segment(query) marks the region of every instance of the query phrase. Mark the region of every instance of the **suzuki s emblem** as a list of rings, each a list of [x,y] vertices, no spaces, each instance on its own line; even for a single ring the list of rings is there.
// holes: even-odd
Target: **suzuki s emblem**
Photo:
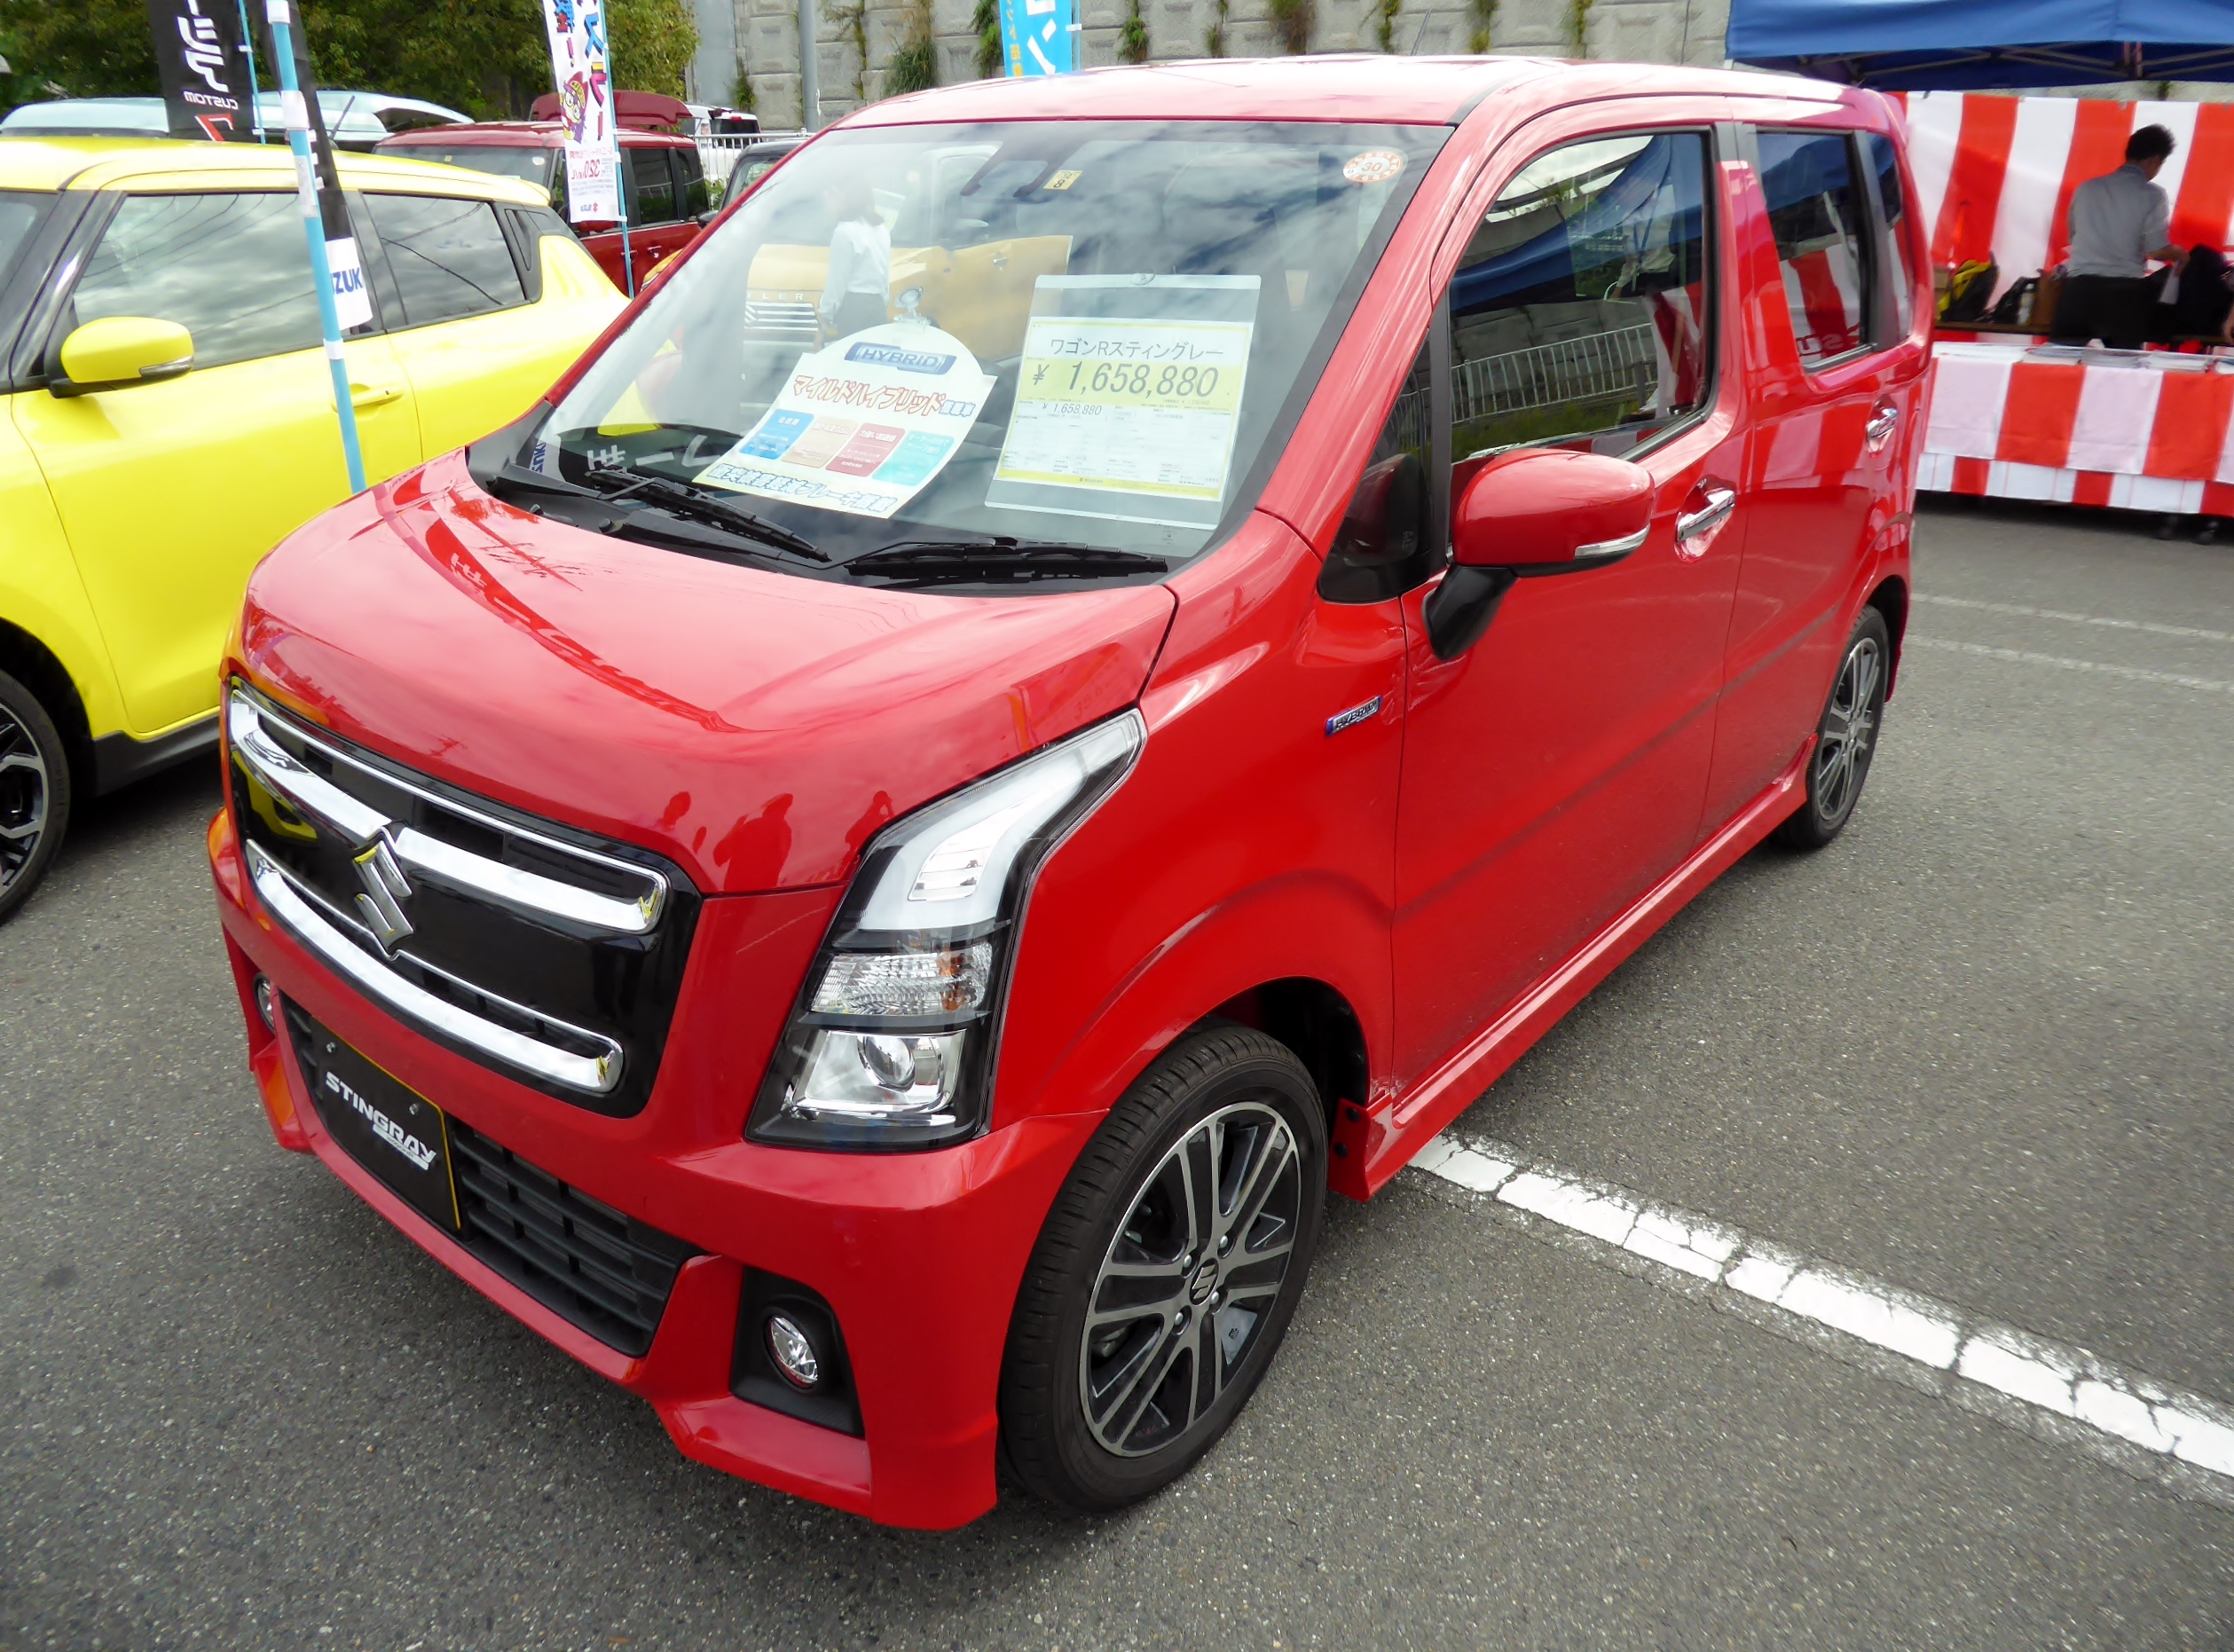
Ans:
[[[383,953],[392,956],[396,944],[414,932],[400,904],[413,893],[394,854],[384,830],[353,860],[366,891],[357,895],[355,903],[358,913]]]

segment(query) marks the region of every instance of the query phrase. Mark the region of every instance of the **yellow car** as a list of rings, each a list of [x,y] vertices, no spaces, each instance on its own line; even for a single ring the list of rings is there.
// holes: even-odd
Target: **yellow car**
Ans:
[[[75,797],[105,791],[215,742],[218,657],[252,567],[283,536],[349,492],[290,155],[284,146],[95,139],[0,138],[0,920],[18,908],[53,857]],[[524,413],[622,307],[623,300],[534,186],[486,174],[382,156],[339,156],[376,318],[349,334],[344,349],[367,476],[381,480],[499,428]]]

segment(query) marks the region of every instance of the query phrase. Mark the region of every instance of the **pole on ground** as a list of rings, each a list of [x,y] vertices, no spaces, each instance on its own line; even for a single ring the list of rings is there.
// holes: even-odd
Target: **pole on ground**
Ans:
[[[802,130],[811,133],[818,130],[820,122],[819,90],[815,0],[798,0],[798,21],[801,105],[800,126]]]
[[[352,494],[364,492],[366,484],[342,334],[326,247],[311,147],[307,106],[295,74],[290,0],[266,0],[266,15],[273,37],[275,66],[279,81],[281,107],[295,165],[299,196],[319,311],[325,353],[329,364],[347,472]]]

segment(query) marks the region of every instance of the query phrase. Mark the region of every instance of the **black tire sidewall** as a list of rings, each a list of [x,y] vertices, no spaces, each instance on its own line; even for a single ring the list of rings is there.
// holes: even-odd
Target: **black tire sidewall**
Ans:
[[[1890,632],[1883,615],[1876,607],[1865,606],[1840,650],[1817,724],[1818,750],[1846,662],[1857,644],[1866,637],[1874,637],[1879,648],[1880,673],[1872,696],[1876,720],[1869,750],[1852,781],[1844,810],[1835,820],[1825,816],[1816,792],[1818,769],[1814,753],[1811,751],[1805,775],[1805,797],[1799,808],[1785,824],[1780,835],[1786,846],[1807,850],[1825,846],[1842,832],[1857,811],[1883,730],[1883,712],[1892,662]]]
[[[8,920],[29,898],[52,865],[68,825],[73,801],[72,779],[67,751],[57,728],[40,701],[21,682],[5,673],[0,673],[0,704],[28,731],[46,769],[47,821],[36,847],[14,880],[0,892],[0,923]]]
[[[1307,1072],[1288,1048],[1253,1029],[1227,1026],[1189,1035],[1129,1089],[1083,1152],[1051,1209],[1028,1267],[1011,1329],[1002,1380],[1001,1427],[1011,1467],[1041,1498],[1084,1510],[1105,1513],[1137,1501],[1178,1477],[1215,1444],[1256,1389],[1276,1356],[1299,1302],[1324,1220],[1327,1152],[1325,1113]],[[1279,1294],[1254,1345],[1201,1425],[1172,1446],[1140,1458],[1117,1458],[1092,1438],[1078,1402],[1078,1367],[1087,1302],[1107,1248],[1141,1182],[1186,1133],[1221,1107],[1251,1098],[1273,1106],[1286,1122],[1302,1152],[1302,1195],[1295,1246]]]

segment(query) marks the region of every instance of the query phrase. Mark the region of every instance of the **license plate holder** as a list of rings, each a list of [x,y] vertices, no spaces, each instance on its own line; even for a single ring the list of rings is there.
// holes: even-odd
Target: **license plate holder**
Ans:
[[[295,1050],[321,1122],[330,1136],[359,1164],[444,1231],[457,1233],[462,1226],[454,1184],[447,1121],[441,1108],[395,1079],[293,1005],[288,1008]]]

